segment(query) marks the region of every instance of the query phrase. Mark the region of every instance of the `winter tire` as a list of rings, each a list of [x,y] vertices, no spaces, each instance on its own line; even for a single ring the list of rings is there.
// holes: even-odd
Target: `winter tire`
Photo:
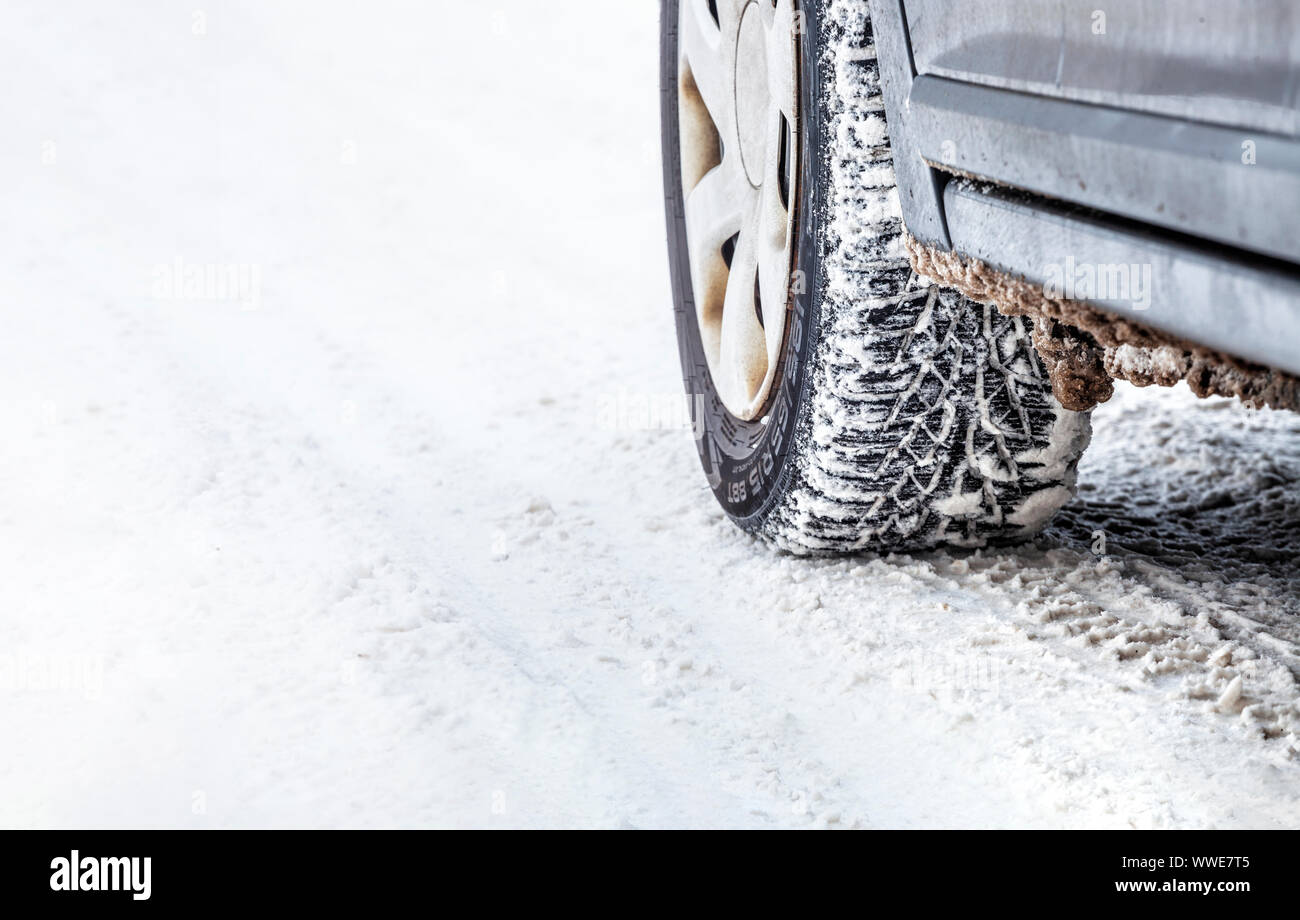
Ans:
[[[919,549],[944,544],[969,546],[1031,535],[1072,495],[1077,463],[1090,435],[1089,416],[1059,407],[1025,322],[916,277],[907,258],[866,0],[663,0],[661,37],[663,154],[669,249],[680,355],[701,459],[714,496],[737,525],[784,549],[800,553]]]

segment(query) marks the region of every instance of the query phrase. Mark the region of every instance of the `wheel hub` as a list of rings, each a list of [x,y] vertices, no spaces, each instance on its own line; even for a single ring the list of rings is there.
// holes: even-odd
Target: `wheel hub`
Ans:
[[[714,386],[728,412],[743,420],[757,419],[765,409],[775,379],[786,334],[795,236],[794,220],[800,157],[797,80],[797,32],[794,0],[680,0],[678,79],[683,199],[696,313],[704,352]]]

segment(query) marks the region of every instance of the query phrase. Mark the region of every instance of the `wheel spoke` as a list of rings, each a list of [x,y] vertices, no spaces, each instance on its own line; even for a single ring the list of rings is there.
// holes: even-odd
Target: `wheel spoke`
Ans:
[[[759,193],[759,206],[755,216],[766,244],[786,251],[788,245],[789,213],[781,198],[781,170],[787,167],[781,154],[785,139],[782,129],[783,115],[774,108],[769,114],[765,140],[766,157],[763,166],[763,178]]]
[[[768,370],[768,351],[764,330],[758,319],[755,304],[758,263],[757,242],[751,232],[741,232],[727,282],[721,327],[719,365],[722,371],[717,382],[720,393],[729,405],[748,406],[760,390]]]
[[[794,107],[793,6],[790,0],[779,0],[768,35],[768,73],[773,105],[767,116],[763,176],[753,223],[758,243],[760,299],[769,366],[775,367],[783,340],[791,285],[791,223],[789,210],[782,198],[782,170],[788,167],[787,158],[782,154],[787,137],[782,125],[790,125]],[[785,106],[779,93],[789,96]]]
[[[755,211],[758,193],[744,177],[735,155],[729,155],[724,161],[708,173],[686,197],[685,214],[693,290],[698,324],[707,355],[717,358],[729,269],[723,250],[724,245],[739,233]]]
[[[692,258],[720,248],[725,241],[740,231],[758,193],[746,180],[734,156],[729,155],[722,163],[707,173],[695,188],[687,193],[685,204],[685,217]]]
[[[715,0],[719,21],[719,27],[722,34],[734,36],[738,28],[742,13],[750,0]],[[708,0],[703,0],[702,4],[706,9],[707,15]]]
[[[773,20],[767,38],[769,92],[776,107],[793,123],[797,101],[797,86],[795,48],[795,36],[796,20],[792,0],[780,0],[774,12]]]
[[[783,340],[790,295],[791,282],[787,250],[773,245],[769,237],[768,245],[760,255],[758,267],[759,273],[760,303],[769,365],[776,366]]]
[[[687,68],[724,144],[731,145],[735,132],[734,95],[731,75],[733,71],[735,50],[732,41],[724,40],[723,35],[734,35],[734,30],[729,31],[724,9],[732,12],[730,3],[718,3],[719,18],[723,23],[721,30],[710,12],[708,0],[683,0],[680,38],[680,54],[686,66],[683,70],[683,79]]]

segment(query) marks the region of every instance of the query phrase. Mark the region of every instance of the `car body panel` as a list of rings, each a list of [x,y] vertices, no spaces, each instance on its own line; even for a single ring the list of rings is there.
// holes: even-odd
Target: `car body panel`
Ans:
[[[1152,278],[1149,286],[1077,298],[1199,344],[1300,375],[1300,137],[1297,119],[1300,71],[1300,6],[1278,0],[1226,4],[1204,0],[1136,0],[1107,14],[1074,0],[972,0],[958,8],[935,0],[867,0],[873,19],[904,219],[911,233],[930,246],[974,256],[1010,274],[1039,283],[1068,264],[1093,270],[1132,265]],[[991,184],[952,183],[957,174],[979,177]]]

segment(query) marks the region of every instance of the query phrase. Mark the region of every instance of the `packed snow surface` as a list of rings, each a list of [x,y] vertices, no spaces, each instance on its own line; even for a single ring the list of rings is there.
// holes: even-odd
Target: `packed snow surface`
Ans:
[[[773,554],[722,519],[682,427],[659,189],[656,2],[210,3],[202,14],[161,1],[131,4],[13,2],[1,40],[10,91],[2,95],[6,325],[0,349],[6,448],[0,452],[0,826],[934,826],[1293,827],[1300,823],[1300,417],[1128,386],[1097,411],[1078,496],[1034,546],[814,561]]]

